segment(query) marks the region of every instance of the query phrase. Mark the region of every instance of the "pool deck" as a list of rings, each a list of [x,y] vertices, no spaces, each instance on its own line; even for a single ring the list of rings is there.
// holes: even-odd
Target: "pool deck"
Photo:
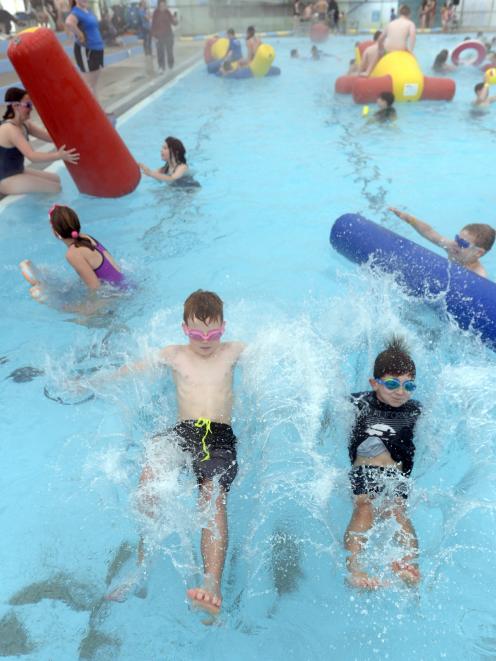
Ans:
[[[155,52],[152,57],[145,56],[142,50],[141,41],[136,40],[120,48],[106,48],[105,57],[111,62],[121,56],[125,58],[104,67],[98,85],[98,98],[106,112],[112,112],[118,117],[140,101],[159,89],[201,59],[203,52],[203,42],[197,41],[181,41],[177,39],[174,47],[175,65],[172,70],[167,70],[165,74],[159,74]],[[15,71],[4,71],[8,64],[5,49],[0,55],[0,84],[0,88],[11,86],[19,83],[19,78]],[[36,149],[53,148],[35,139],[32,146]],[[33,112],[33,120],[40,122],[39,117]],[[40,164],[42,168],[50,164]],[[64,46],[71,43],[64,41]]]

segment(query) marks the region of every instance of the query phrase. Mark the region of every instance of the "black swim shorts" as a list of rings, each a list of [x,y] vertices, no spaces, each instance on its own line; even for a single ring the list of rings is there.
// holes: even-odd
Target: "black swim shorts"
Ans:
[[[96,71],[104,66],[104,50],[92,50],[85,47],[81,47],[78,43],[74,43],[74,54],[76,62],[81,72],[86,73]]]
[[[192,466],[199,484],[217,478],[221,487],[228,492],[237,473],[238,467],[236,453],[236,438],[230,425],[210,421],[208,426],[201,420],[203,426],[195,426],[196,420],[187,420],[179,423],[167,433],[175,435],[182,450],[189,453],[192,459]]]
[[[397,467],[392,466],[359,465],[353,467],[350,472],[350,479],[353,492],[354,495],[367,495],[372,499],[385,492],[392,497],[408,498],[408,479]]]

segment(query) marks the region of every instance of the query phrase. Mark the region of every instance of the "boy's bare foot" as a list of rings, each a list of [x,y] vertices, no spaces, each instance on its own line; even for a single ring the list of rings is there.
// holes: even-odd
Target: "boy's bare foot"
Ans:
[[[410,561],[410,558],[405,558],[399,561],[394,561],[390,564],[392,569],[408,586],[414,586],[418,584],[420,580],[420,572],[418,566]]]
[[[220,611],[222,600],[220,596],[211,591],[209,591],[203,588],[194,588],[187,591],[188,598],[191,600],[192,605],[206,611],[207,612],[212,615],[218,615]]]
[[[116,581],[110,588],[109,592],[105,595],[104,600],[111,601],[122,603],[127,600],[128,596],[134,595],[140,598],[146,598],[147,594],[146,574],[143,568],[141,567],[128,575],[120,581]]]
[[[366,572],[356,570],[349,573],[347,580],[350,586],[361,589],[365,589],[374,590],[382,587],[386,587],[388,584],[382,581],[378,578],[369,576]]]

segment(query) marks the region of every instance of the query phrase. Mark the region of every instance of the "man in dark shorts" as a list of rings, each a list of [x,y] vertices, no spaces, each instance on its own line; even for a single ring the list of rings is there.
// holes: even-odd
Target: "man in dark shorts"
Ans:
[[[370,380],[372,391],[356,393],[350,397],[356,410],[356,416],[348,446],[350,459],[353,465],[350,475],[351,484],[354,496],[354,511],[344,537],[345,546],[350,554],[346,562],[349,571],[348,582],[354,587],[373,589],[386,585],[378,578],[372,577],[364,570],[359,557],[367,540],[366,533],[373,527],[375,517],[394,516],[400,528],[399,538],[406,551],[404,556],[390,565],[392,569],[407,585],[415,584],[421,579],[417,564],[418,546],[415,531],[405,512],[408,494],[408,479],[412,470],[415,450],[413,439],[416,422],[421,412],[420,403],[410,399],[416,387],[414,383],[416,368],[403,342],[394,337],[375,360],[373,376]]]
[[[75,35],[74,54],[76,62],[86,82],[96,97],[96,92],[97,84],[100,72],[104,65],[104,43],[100,32],[98,18],[88,9],[88,0],[74,0],[74,4],[69,15],[66,20],[66,28]]]

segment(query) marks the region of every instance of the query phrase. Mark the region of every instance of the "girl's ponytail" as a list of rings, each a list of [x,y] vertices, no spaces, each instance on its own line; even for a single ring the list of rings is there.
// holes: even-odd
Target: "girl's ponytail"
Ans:
[[[49,218],[53,229],[62,239],[71,239],[75,240],[73,245],[77,248],[83,246],[95,251],[95,247],[89,238],[80,236],[81,227],[79,219],[75,211],[69,207],[61,205],[53,205],[49,211]]]

